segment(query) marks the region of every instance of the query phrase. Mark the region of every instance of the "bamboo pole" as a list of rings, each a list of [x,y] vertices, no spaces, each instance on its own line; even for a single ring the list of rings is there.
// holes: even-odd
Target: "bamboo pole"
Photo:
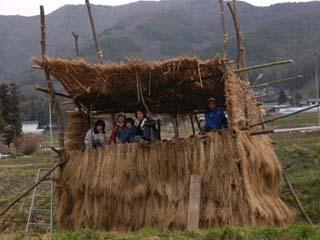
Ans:
[[[304,76],[303,75],[299,75],[297,76],[291,77],[279,80],[277,80],[270,82],[261,84],[254,86],[253,87],[253,88],[257,88],[268,87],[271,85],[284,82],[297,79],[304,78]]]
[[[50,91],[48,89],[37,86],[34,87],[34,88],[36,91],[43,92],[43,93],[50,94]],[[69,95],[54,91],[53,94],[57,96],[71,99],[71,95],[70,97]]]
[[[79,35],[73,32],[70,33],[73,35],[75,41],[75,45],[76,55],[78,57],[80,57],[80,53],[78,41]]]
[[[282,171],[282,175],[286,183],[289,188],[290,191],[296,202],[297,203],[300,210],[303,215],[308,222],[312,225],[314,225],[314,224],[305,210],[296,193],[290,181],[289,180],[287,175],[284,169]]]
[[[22,199],[25,197],[39,185],[44,181],[47,180],[47,176],[48,178],[51,174],[53,172],[60,166],[67,162],[67,160],[63,161],[65,162],[60,162],[57,164],[51,169],[36,183],[26,191],[13,201],[4,209],[1,211],[0,216],[0,217],[4,215],[9,210],[17,203]]]
[[[226,29],[225,18],[224,4],[224,0],[219,0],[220,8],[221,18],[222,30],[224,38],[224,59],[228,59],[228,37]]]
[[[241,45],[240,34],[239,26],[236,15],[235,10],[234,11],[233,7],[230,2],[227,2],[227,5],[229,9],[232,16],[233,21],[235,29],[236,36],[237,42],[237,69],[241,68],[240,67],[240,60],[241,52],[240,54],[241,49]]]
[[[177,114],[175,114],[174,119],[174,138],[179,138],[179,131],[178,118]]]
[[[282,61],[279,61],[265,64],[257,65],[252,66],[244,68],[234,70],[235,73],[245,72],[259,69],[267,68],[281,65],[290,64],[294,63],[294,61],[292,60],[286,60]]]
[[[97,37],[96,30],[92,14],[91,7],[89,0],[85,0],[88,12],[90,22],[93,36],[95,44],[97,55],[100,62],[101,63],[103,64],[104,63],[103,56],[103,52],[100,48],[99,43]]]
[[[278,117],[268,120],[255,124],[251,125],[247,127],[242,128],[241,130],[248,130],[254,127],[260,126],[265,124],[269,123],[282,119],[287,118],[300,113],[305,112],[312,109],[319,107],[320,107],[320,105],[318,104],[313,106],[312,106],[295,112],[290,114]]]
[[[195,120],[197,124],[199,131],[202,131],[201,124],[197,114],[195,112]],[[204,110],[203,112],[205,112]]]
[[[63,152],[65,148],[64,137],[64,123],[62,117],[61,110],[57,101],[55,97],[53,84],[51,80],[49,70],[45,67],[44,72],[45,78],[47,82],[48,89],[49,95],[49,101],[51,105],[54,110],[56,116],[58,129],[59,133],[59,145]],[[41,48],[42,58],[44,62],[44,60],[46,53],[46,28],[45,15],[44,8],[41,4],[40,9],[40,13],[41,33]],[[64,158],[66,157],[64,154]],[[64,160],[66,159],[61,159]]]
[[[192,128],[193,135],[195,135],[196,134],[195,129],[194,123],[193,116],[192,114],[189,114],[189,116]]]

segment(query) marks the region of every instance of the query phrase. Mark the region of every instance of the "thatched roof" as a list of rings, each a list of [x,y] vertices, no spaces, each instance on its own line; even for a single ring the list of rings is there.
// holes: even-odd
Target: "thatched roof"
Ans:
[[[219,104],[224,105],[226,101],[224,88],[223,73],[224,64],[222,60],[216,59],[206,61],[202,61],[197,58],[178,58],[166,61],[148,62],[136,59],[126,63],[96,64],[91,64],[79,59],[75,60],[57,59],[46,57],[43,62],[41,58],[34,58],[33,61],[42,68],[47,68],[52,76],[59,80],[66,90],[74,100],[88,108],[93,104],[94,110],[109,113],[121,111],[130,112],[134,112],[137,108],[142,106],[143,99],[153,113],[184,113],[205,108],[207,98],[214,96],[217,100]]]

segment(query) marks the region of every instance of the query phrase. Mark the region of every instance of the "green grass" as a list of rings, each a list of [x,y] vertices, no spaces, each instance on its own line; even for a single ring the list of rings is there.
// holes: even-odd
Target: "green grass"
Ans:
[[[302,240],[307,239],[312,240],[316,240],[320,239],[320,226],[313,227],[309,225],[300,224],[298,225],[292,225],[287,228],[267,227],[269,228],[257,228],[253,227],[241,228],[231,227],[227,226],[222,228],[217,228],[206,230],[202,230],[194,232],[188,231],[165,230],[161,231],[154,229],[148,228],[135,232],[122,233],[108,232],[99,232],[88,229],[84,229],[79,232],[54,232],[51,238],[53,240],[100,240],[104,239],[123,240],[140,240],[138,239],[151,240],[161,239],[168,240],[235,240],[272,240],[276,239],[287,240]],[[11,239],[28,240],[33,238],[19,233],[7,239]],[[41,235],[35,235],[35,239],[49,239],[45,237],[41,238]]]
[[[314,133],[300,133],[288,135],[281,135],[273,136],[273,140],[277,143],[275,147],[277,154],[281,161],[289,176],[290,181],[292,182],[293,186],[311,218],[315,223],[320,223],[320,144],[320,132],[316,132]],[[286,185],[282,182],[282,197],[289,206],[296,208],[297,214],[297,222],[305,221],[296,207],[296,205]]]
[[[287,118],[281,119],[272,123],[268,124],[268,127],[277,129],[288,128],[305,127],[314,126],[318,125],[318,118],[317,113],[302,113]],[[265,118],[267,120],[273,118],[277,116],[269,116]]]

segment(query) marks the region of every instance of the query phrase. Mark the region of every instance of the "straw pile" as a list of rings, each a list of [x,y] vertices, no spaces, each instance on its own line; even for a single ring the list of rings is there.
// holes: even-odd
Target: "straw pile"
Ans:
[[[280,192],[279,185],[281,174],[281,168],[268,137],[262,136],[251,137],[242,131],[235,137],[225,131],[210,134],[205,140],[198,137],[180,140],[155,143],[147,146],[141,146],[134,144],[108,146],[103,149],[95,150],[89,149],[84,153],[77,151],[70,151],[70,161],[66,166],[60,180],[60,187],[58,191],[57,223],[60,228],[76,230],[86,226],[96,229],[119,230],[136,230],[147,226],[161,228],[175,228],[184,229],[186,225],[190,175],[194,174],[202,176],[200,227],[205,228],[229,224],[240,226],[250,225],[263,226],[268,224],[282,226],[290,223],[293,219],[292,213],[282,201],[279,196]]]

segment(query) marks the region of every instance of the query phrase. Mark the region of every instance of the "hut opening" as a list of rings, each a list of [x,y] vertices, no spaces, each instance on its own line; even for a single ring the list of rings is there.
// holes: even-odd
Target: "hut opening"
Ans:
[[[66,149],[69,160],[60,172],[56,193],[58,203],[57,210],[57,223],[60,228],[74,230],[86,226],[96,229],[119,230],[134,230],[146,227],[186,229],[188,220],[190,175],[198,175],[201,179],[201,187],[199,217],[199,228],[207,228],[226,225],[244,226],[249,225],[263,226],[268,225],[285,226],[293,221],[293,214],[280,197],[281,165],[274,151],[270,138],[265,135],[252,135],[250,131],[243,130],[245,126],[255,124],[261,121],[261,113],[257,106],[251,89],[235,75],[229,62],[218,58],[206,61],[202,61],[196,58],[179,58],[161,62],[145,62],[138,60],[120,64],[89,64],[82,60],[70,60],[47,58],[35,58],[34,62],[42,68],[49,70],[51,75],[60,81],[77,106],[77,111],[71,113],[66,136]],[[215,97],[219,106],[227,112],[229,129],[219,130],[203,135],[157,142],[143,145],[137,143],[112,145],[97,149],[88,148],[83,152],[79,148],[89,127],[88,115],[98,116],[120,112],[133,113],[143,105],[151,114],[186,115],[204,112],[209,97]],[[262,130],[259,125],[254,130]]]

